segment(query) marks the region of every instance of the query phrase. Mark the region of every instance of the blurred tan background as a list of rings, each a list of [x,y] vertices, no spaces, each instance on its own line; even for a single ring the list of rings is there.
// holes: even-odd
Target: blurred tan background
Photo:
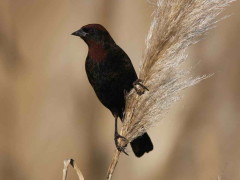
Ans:
[[[144,42],[150,22],[152,9],[146,1],[110,0],[23,0],[19,1],[1,0],[0,5],[0,180],[33,180],[62,179],[63,160],[70,157],[76,160],[84,174],[86,180],[105,179],[106,172],[114,150],[113,133],[114,122],[111,113],[100,104],[87,80],[84,66],[87,48],[84,42],[70,34],[84,25],[90,23],[99,23],[104,25],[110,32],[117,43],[125,50],[132,60],[137,71],[144,47]],[[129,147],[130,156],[122,156],[114,175],[114,180],[120,180],[124,179],[139,180],[236,180],[240,179],[240,56],[240,1],[230,5],[222,15],[232,14],[229,18],[219,23],[217,28],[213,29],[203,41],[191,48],[188,64],[193,65],[198,64],[194,70],[195,75],[215,72],[215,76],[184,92],[184,99],[175,105],[163,121],[149,132],[155,147],[154,151],[139,159],[135,158]],[[71,169],[69,179],[77,179],[75,173]]]

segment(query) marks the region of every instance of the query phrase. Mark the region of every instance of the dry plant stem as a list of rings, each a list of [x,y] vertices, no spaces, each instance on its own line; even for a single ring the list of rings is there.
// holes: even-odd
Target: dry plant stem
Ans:
[[[111,180],[113,174],[118,162],[121,152],[116,149],[115,149],[112,160],[107,173],[107,180]],[[125,147],[126,145],[126,141],[120,138],[118,141],[120,146]],[[122,131],[121,130],[120,135],[122,135]]]
[[[64,160],[63,176],[63,180],[67,180],[67,174],[69,165],[71,165],[74,169],[76,172],[79,179],[80,180],[84,180],[84,178],[82,174],[82,173],[73,159],[66,159],[68,160]]]
[[[114,154],[110,165],[108,171],[107,176],[107,180],[111,180],[112,176],[118,162],[119,158],[121,152],[116,149],[114,152]]]
[[[139,96],[133,89],[126,97],[125,115],[120,135],[126,138],[130,142],[147,131],[150,127],[154,126],[162,119],[169,110],[173,104],[181,98],[180,92],[186,88],[190,87],[211,76],[212,75],[205,75],[198,77],[189,77],[192,69],[185,69],[180,65],[187,60],[187,54],[186,52],[188,47],[198,42],[200,37],[207,33],[207,31],[211,29],[215,26],[217,17],[229,3],[233,2],[235,0],[152,0],[151,4],[154,8],[152,20],[146,41],[146,46],[140,66],[139,80],[140,78],[142,80],[142,84],[150,90]],[[120,153],[115,151],[107,176],[109,180],[110,180],[117,164]],[[119,143],[124,143],[120,138]]]
[[[111,180],[112,176],[118,162],[121,152],[116,149],[115,149],[113,157],[107,173],[107,180]],[[127,146],[126,145],[126,141],[121,138],[118,140],[119,145],[123,147]],[[122,135],[122,131],[121,130],[120,135]]]

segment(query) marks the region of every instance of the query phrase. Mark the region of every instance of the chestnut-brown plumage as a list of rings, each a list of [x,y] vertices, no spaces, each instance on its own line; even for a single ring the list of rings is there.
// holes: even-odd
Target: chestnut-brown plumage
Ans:
[[[110,110],[115,118],[115,143],[118,148],[116,138],[124,138],[119,135],[117,131],[117,119],[119,116],[122,121],[123,119],[123,114],[125,106],[125,93],[129,92],[133,87],[133,83],[138,79],[135,71],[130,59],[126,53],[116,44],[106,29],[102,26],[98,24],[90,24],[85,26],[71,34],[80,37],[85,41],[89,48],[88,53],[86,60],[85,66],[88,79],[101,103]],[[141,157],[144,153],[152,150],[153,146],[149,137],[146,133],[136,139],[130,143],[134,153],[137,157]]]

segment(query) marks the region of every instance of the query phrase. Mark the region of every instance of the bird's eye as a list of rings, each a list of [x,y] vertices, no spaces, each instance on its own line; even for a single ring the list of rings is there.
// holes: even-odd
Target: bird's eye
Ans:
[[[87,28],[83,28],[83,30],[84,32],[92,34],[93,33],[93,29]]]
[[[83,30],[84,32],[88,33],[89,29],[87,28],[83,28]]]

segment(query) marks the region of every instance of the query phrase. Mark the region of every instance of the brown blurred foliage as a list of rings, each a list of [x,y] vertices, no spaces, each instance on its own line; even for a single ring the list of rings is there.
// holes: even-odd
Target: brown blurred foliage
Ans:
[[[23,180],[62,179],[63,160],[70,157],[77,161],[87,180],[96,179],[104,179],[114,148],[113,137],[113,127],[114,123],[112,115],[100,104],[87,80],[84,65],[87,49],[86,45],[79,39],[69,35],[74,31],[87,23],[99,23],[104,25],[110,32],[115,40],[128,54],[134,63],[136,70],[144,48],[144,42],[150,22],[151,8],[146,1],[108,0],[57,0],[48,1],[44,0],[23,0],[19,1],[1,0],[0,5],[0,170],[0,179],[9,180]],[[194,70],[196,75],[215,72],[215,76],[186,91],[183,100],[175,106],[159,126],[149,132],[153,140],[155,147],[154,151],[140,159],[135,158],[131,151],[129,157],[122,155],[113,179],[157,179],[186,180],[194,179],[205,180],[215,180],[219,177],[223,180],[240,180],[240,145],[239,141],[240,133],[240,84],[238,78],[240,78],[240,2],[238,1],[227,8],[224,14],[232,14],[229,18],[219,23],[217,28],[213,29],[204,40],[190,49],[189,65],[198,64]],[[73,172],[68,179],[77,179]]]

